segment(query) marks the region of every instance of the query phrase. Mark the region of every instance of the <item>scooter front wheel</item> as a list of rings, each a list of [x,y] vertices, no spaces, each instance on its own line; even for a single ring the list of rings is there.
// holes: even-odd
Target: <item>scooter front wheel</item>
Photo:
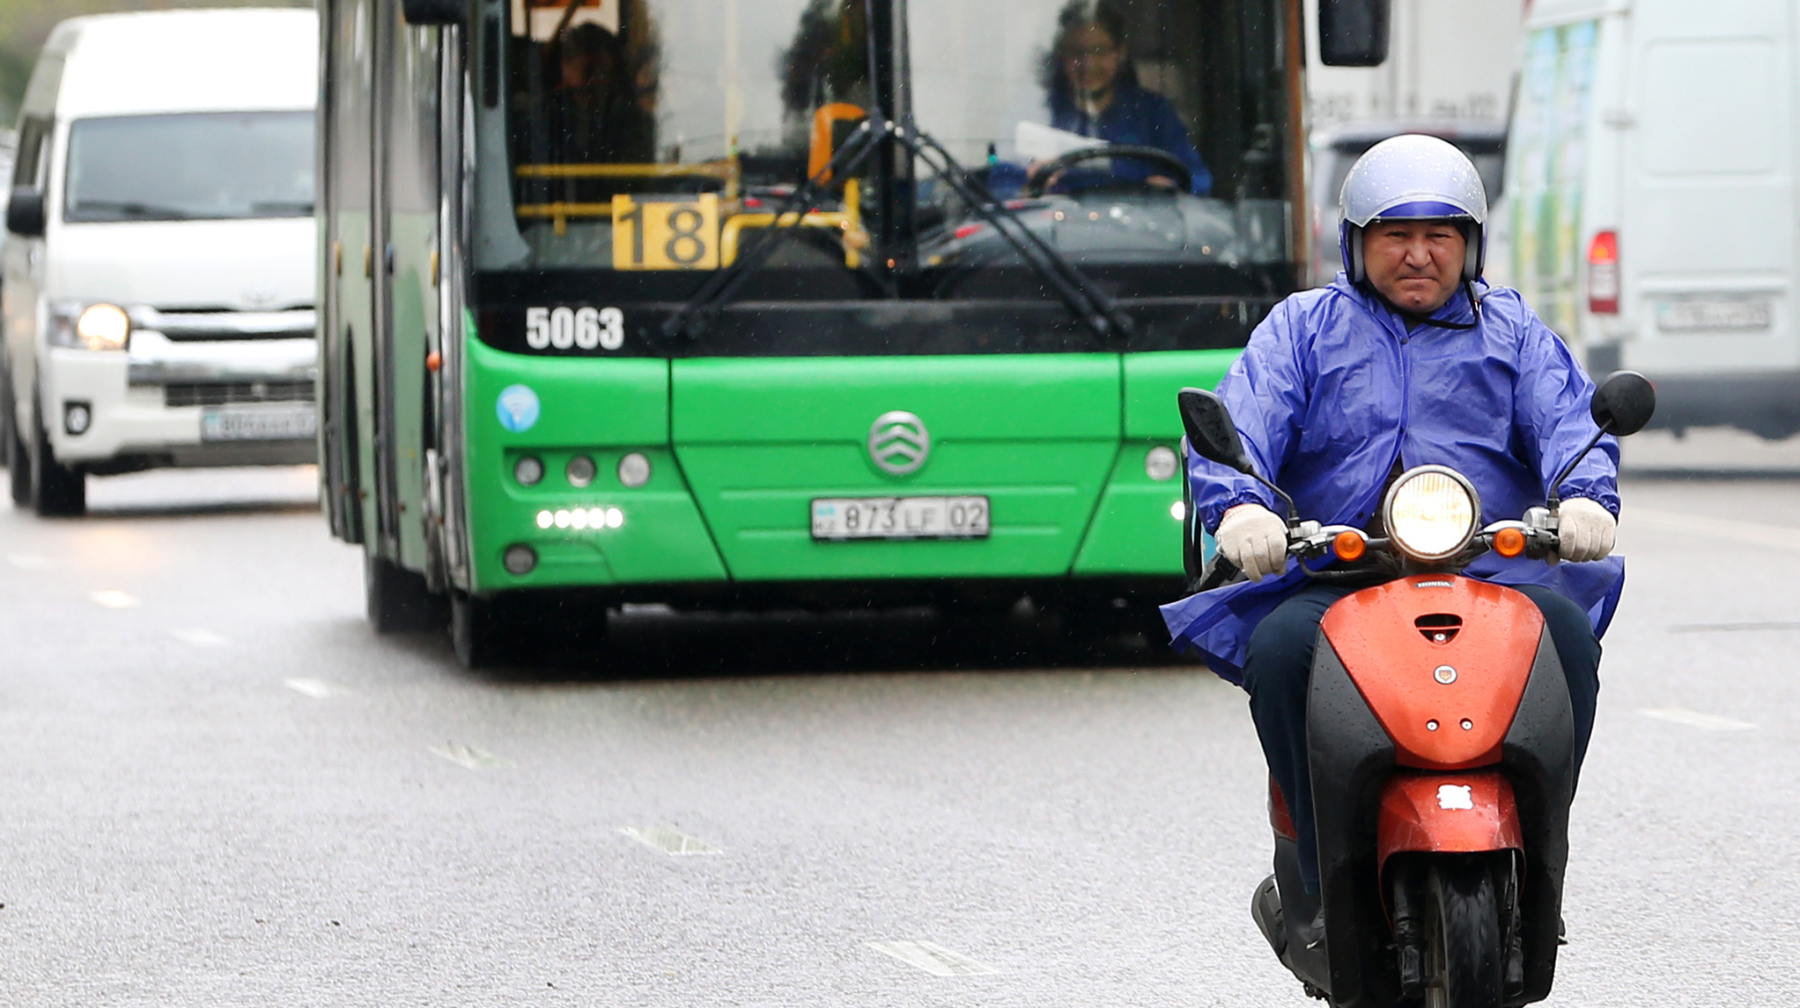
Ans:
[[[1446,859],[1432,866],[1428,874],[1425,1008],[1500,1008],[1503,1002],[1504,950],[1496,890],[1489,866],[1476,859]]]

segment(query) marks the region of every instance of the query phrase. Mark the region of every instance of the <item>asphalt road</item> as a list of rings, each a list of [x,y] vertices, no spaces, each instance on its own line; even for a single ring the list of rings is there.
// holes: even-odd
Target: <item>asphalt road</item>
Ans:
[[[1245,910],[1269,857],[1260,759],[1241,693],[1130,638],[1073,645],[1048,621],[1023,617],[999,631],[973,631],[930,616],[705,618],[639,611],[621,621],[617,645],[632,677],[616,682],[460,671],[441,638],[375,636],[362,623],[359,554],[328,539],[307,469],[143,474],[93,482],[91,517],[54,522],[0,509],[0,1004],[28,1006],[640,1006],[1301,1006],[1311,1003],[1268,953]],[[1789,573],[1800,560],[1800,478],[1778,463],[1736,478],[1670,479],[1666,456],[1626,486],[1627,597],[1607,641],[1598,729],[1575,813],[1567,912],[1570,935],[1552,1005],[1788,1005],[1800,1003],[1800,786],[1800,610]]]

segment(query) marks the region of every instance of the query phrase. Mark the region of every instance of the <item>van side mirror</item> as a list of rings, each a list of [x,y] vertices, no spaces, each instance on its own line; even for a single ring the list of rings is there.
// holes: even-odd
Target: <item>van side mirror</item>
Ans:
[[[6,213],[6,228],[8,232],[25,237],[43,237],[46,223],[43,191],[34,187],[20,186],[12,188]]]
[[[1649,380],[1639,373],[1631,371],[1617,371],[1606,378],[1596,390],[1591,401],[1591,413],[1596,424],[1605,433],[1620,437],[1636,433],[1648,424],[1655,411],[1655,390]]]
[[[1202,457],[1240,472],[1253,475],[1253,465],[1245,453],[1239,435],[1224,403],[1214,392],[1190,387],[1179,391],[1178,402],[1182,421],[1192,450]]]
[[[1372,67],[1381,65],[1387,59],[1389,44],[1390,0],[1318,0],[1318,32],[1321,63],[1331,66],[1356,67]]]
[[[415,26],[444,26],[464,24],[468,16],[468,6],[465,0],[402,0],[403,17],[407,24]]]

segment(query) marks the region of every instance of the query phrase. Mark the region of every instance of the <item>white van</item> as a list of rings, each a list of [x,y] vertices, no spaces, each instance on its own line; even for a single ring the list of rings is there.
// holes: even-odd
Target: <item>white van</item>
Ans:
[[[1582,351],[1590,371],[1599,374],[1621,367],[1642,371],[1658,384],[1657,426],[1675,429],[1731,424],[1773,439],[1800,432],[1800,320],[1795,311],[1798,169],[1795,111],[1796,36],[1800,28],[1792,0],[1534,0],[1508,140],[1507,178],[1514,282],[1554,329]]]
[[[13,498],[43,514],[80,514],[85,508],[85,477],[156,467],[296,463],[314,459],[314,106],[318,88],[316,16],[308,10],[175,11],[82,17],[58,24],[41,52],[22,103],[3,258],[5,432]]]

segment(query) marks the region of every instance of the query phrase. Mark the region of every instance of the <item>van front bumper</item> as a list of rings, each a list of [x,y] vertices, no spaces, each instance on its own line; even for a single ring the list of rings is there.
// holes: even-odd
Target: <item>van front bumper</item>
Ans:
[[[307,415],[314,413],[317,341],[310,337],[175,342],[154,331],[134,331],[128,353],[51,348],[40,374],[42,418],[56,460],[100,474],[156,467],[307,463],[316,459],[316,444]],[[208,426],[208,413],[266,419],[271,436],[220,440],[218,417]],[[69,411],[84,406],[89,420],[80,433],[71,433]]]

